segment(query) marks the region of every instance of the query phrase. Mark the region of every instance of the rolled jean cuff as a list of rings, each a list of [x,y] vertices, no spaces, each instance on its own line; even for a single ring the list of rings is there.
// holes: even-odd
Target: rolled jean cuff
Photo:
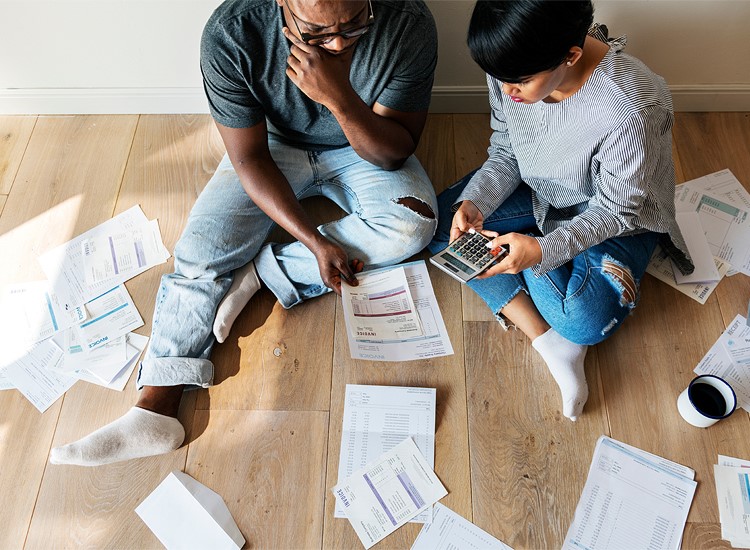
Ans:
[[[136,387],[140,390],[145,386],[175,386],[184,385],[196,388],[207,388],[213,384],[214,367],[211,361],[204,359],[181,357],[158,357],[143,360],[140,366]]]
[[[282,307],[288,309],[302,302],[303,298],[284,272],[282,270],[277,260],[272,246],[268,243],[260,251],[254,260],[257,272],[259,277],[277,298]]]

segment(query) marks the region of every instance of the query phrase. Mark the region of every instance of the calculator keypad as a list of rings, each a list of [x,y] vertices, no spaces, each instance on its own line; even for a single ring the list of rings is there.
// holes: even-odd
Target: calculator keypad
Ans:
[[[481,269],[494,259],[494,257],[487,248],[486,243],[490,240],[477,233],[465,233],[450,245],[449,250],[466,262],[471,264],[478,269]]]

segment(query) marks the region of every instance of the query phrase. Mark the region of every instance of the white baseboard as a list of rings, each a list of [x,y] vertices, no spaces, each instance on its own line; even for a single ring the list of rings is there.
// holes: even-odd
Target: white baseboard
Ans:
[[[160,114],[207,113],[208,109],[203,89],[197,88],[100,88],[0,89],[0,114],[10,115],[19,114]],[[671,87],[675,111],[750,111],[750,84],[731,85],[679,85]],[[486,86],[434,86],[430,111],[434,113],[485,113],[489,111]]]
[[[673,95],[674,110],[682,112],[721,112],[750,111],[750,84],[738,84],[736,85],[677,85],[669,87]],[[430,111],[436,113],[485,113],[489,112],[488,94],[486,86],[434,86]]]
[[[43,115],[66,114],[165,114],[208,113],[208,106],[203,88],[60,88],[38,89],[0,89],[0,114],[36,114]]]

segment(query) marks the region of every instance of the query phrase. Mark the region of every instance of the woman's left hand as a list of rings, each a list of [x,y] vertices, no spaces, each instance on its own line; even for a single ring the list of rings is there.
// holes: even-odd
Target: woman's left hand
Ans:
[[[542,258],[542,250],[536,238],[527,235],[516,233],[510,233],[498,236],[493,232],[482,232],[489,237],[494,237],[491,243],[493,248],[503,246],[508,250],[507,255],[501,260],[489,269],[477,277],[479,279],[486,278],[503,273],[516,274],[541,262]]]

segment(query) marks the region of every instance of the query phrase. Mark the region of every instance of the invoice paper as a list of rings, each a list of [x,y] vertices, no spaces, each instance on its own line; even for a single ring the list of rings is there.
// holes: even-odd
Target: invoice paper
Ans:
[[[352,358],[382,361],[405,361],[450,355],[454,353],[430,280],[425,261],[417,261],[401,265],[405,273],[411,295],[418,314],[423,333],[422,335],[400,339],[386,340],[365,336],[352,337],[351,331],[347,331],[349,346]],[[373,270],[367,274],[372,274],[394,268],[388,267],[381,270]]]
[[[732,546],[743,548],[750,547],[750,468],[739,466],[715,465],[714,472],[716,488],[722,531],[722,538],[731,542]]]
[[[81,241],[86,283],[90,286],[112,280],[117,277],[125,277],[129,278],[139,273],[147,266],[166,261],[169,255],[162,242],[157,220],[151,220],[147,224],[125,231],[120,228],[114,228],[120,232],[114,233],[97,234]]]
[[[410,338],[423,336],[421,323],[414,304],[403,267],[396,267],[388,269],[361,273],[357,276],[359,284],[355,287],[342,282],[342,300],[345,322],[351,335],[356,338],[365,337],[370,339],[403,341]]]
[[[5,368],[5,374],[9,382],[16,388],[42,413],[66,392],[75,383],[77,379],[64,375],[56,374],[53,370],[56,364],[62,360],[62,351],[49,339],[34,346],[27,354]]]
[[[77,327],[81,346],[85,352],[93,350],[116,338],[124,335],[140,327],[144,324],[129,293],[124,285],[120,285],[86,303],[85,307],[90,317],[89,319]]]
[[[4,337],[20,340],[29,346],[33,344],[46,339],[61,329],[61,322],[58,318],[52,302],[53,298],[47,281],[36,281],[5,286],[0,304],[0,324],[2,328]]]
[[[710,192],[725,199],[730,203],[750,211],[750,194],[728,168],[720,171],[686,182],[692,188]]]
[[[432,523],[424,526],[410,550],[513,550],[510,546],[505,544],[440,503],[437,503],[434,508],[433,519]]]
[[[7,377],[5,373],[5,367],[0,367],[0,391],[6,390],[15,389],[11,381]]]
[[[750,547],[750,539],[743,540],[742,532],[743,528],[747,528],[747,520],[742,517],[742,523],[734,526],[729,516],[734,514],[736,510],[745,509],[746,505],[736,507],[736,503],[732,503],[734,510],[732,511],[725,509],[732,500],[725,490],[719,488],[718,481],[716,479],[716,485],[722,531],[722,538],[729,541],[735,547]],[[718,454],[718,465],[739,469],[739,473],[746,472],[750,472],[750,461]]]
[[[117,365],[121,368],[127,358],[127,335],[108,340],[104,345],[86,353],[81,345],[77,330],[68,330],[52,338],[55,344],[63,350],[63,359],[59,366],[59,370],[66,373],[81,370],[102,368],[106,369],[113,365]]]
[[[130,270],[94,284],[89,284],[86,280],[82,243],[87,240],[95,240],[105,236],[133,232],[150,224],[140,207],[137,205],[90,230],[72,240],[41,255],[39,261],[49,281],[63,308],[69,309],[85,303],[134,276],[160,263],[164,263],[169,256],[165,248],[159,257],[146,259],[146,264],[134,271]]]
[[[675,273],[670,257],[658,244],[647,267],[646,272],[701,304],[705,304],[708,298],[718,285],[719,281],[710,283],[676,284]],[[714,262],[721,279],[725,275],[731,266],[725,261],[718,258],[714,257]]]
[[[135,333],[132,333],[127,336],[128,342],[127,348],[128,352],[128,358],[126,362],[117,373],[113,376],[109,382],[104,382],[107,376],[98,371],[95,376],[92,371],[84,370],[77,371],[72,374],[75,378],[111,389],[118,391],[122,391],[125,387],[133,371],[137,365],[140,357],[145,349],[148,342],[149,338]]]
[[[350,522],[365,548],[369,548],[403,525],[413,517],[447,494],[446,490],[432,470],[411,438],[407,438],[388,452],[358,471],[332,489],[336,499],[341,503]]]
[[[4,287],[0,303],[0,365],[5,365],[19,358],[36,343],[44,340],[61,331],[71,327],[74,323],[84,321],[85,311],[81,308],[76,308],[69,313],[61,310],[55,295],[51,292],[48,281],[36,281],[9,285]]]
[[[712,254],[730,263],[734,268],[743,273],[750,276],[750,216],[747,209],[741,207],[731,203],[726,196],[717,195],[686,182],[676,188],[675,197],[675,203],[677,211],[693,210],[697,212],[702,226],[707,238]]]
[[[355,385],[347,384],[346,390],[338,474],[338,483],[342,482],[356,471],[389,450],[409,436],[413,439],[430,468],[434,469],[436,390],[432,388],[423,388],[388,386]],[[431,522],[431,508],[414,517],[412,522],[427,523]],[[334,517],[341,518],[346,517],[343,508],[337,501]]]
[[[694,480],[679,473],[681,465],[665,466],[666,459],[654,460],[652,455],[622,444],[603,435],[598,440],[585,486],[563,546],[564,550],[619,548],[679,549],[685,524],[697,484]]]
[[[750,328],[746,324],[745,317],[737,315],[715,343],[697,365],[694,371],[697,375],[711,374],[726,380],[732,387],[736,395],[738,406],[750,412],[750,366],[734,362],[725,344],[733,339],[744,339],[750,335]]]

